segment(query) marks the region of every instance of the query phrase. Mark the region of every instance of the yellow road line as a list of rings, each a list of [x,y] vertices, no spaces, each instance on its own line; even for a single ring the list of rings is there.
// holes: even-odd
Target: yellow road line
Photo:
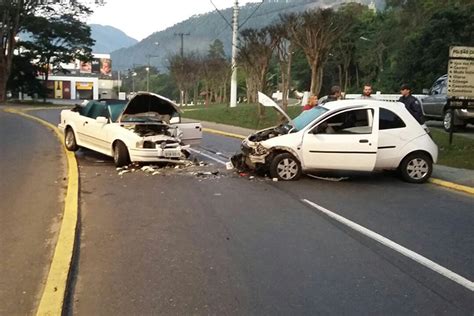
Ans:
[[[201,129],[205,132],[207,132],[220,135],[236,138],[240,139],[244,139],[247,137],[237,134],[225,132],[218,130],[207,128],[206,128]]]
[[[72,261],[76,231],[78,211],[78,189],[79,187],[77,162],[74,153],[69,151],[63,146],[67,158],[68,168],[68,183],[62,222],[58,238],[49,272],[37,312],[37,315],[61,315],[65,298],[69,274]],[[53,130],[58,138],[62,141],[63,135],[57,127],[43,120],[31,115],[25,113],[20,110],[11,108],[7,108],[5,111],[23,116],[36,121]]]
[[[474,188],[469,186],[462,185],[447,181],[439,179],[434,178],[430,178],[428,181],[431,183],[455,190],[474,195]]]

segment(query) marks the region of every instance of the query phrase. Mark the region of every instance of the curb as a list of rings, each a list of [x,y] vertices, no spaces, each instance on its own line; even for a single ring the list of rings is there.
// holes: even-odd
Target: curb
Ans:
[[[451,189],[474,195],[474,188],[472,187],[467,186],[458,184],[451,182],[435,178],[429,178],[428,182]]]
[[[77,162],[74,153],[70,152],[63,146],[66,155],[68,168],[68,181],[62,222],[49,272],[36,315],[61,315],[63,311],[63,307],[67,288],[68,279],[72,261],[75,241],[78,216],[78,190],[79,186]],[[62,143],[62,134],[57,127],[37,117],[24,113],[25,109],[20,110],[6,107],[5,112],[16,114],[38,122],[43,125],[52,130]]]
[[[469,194],[474,195],[474,187],[467,186],[439,179],[433,178],[431,178],[427,181],[429,182],[436,185],[451,189],[465,193]],[[208,128],[201,129],[205,132],[231,137],[239,139],[244,139],[247,137],[238,134],[230,133]]]

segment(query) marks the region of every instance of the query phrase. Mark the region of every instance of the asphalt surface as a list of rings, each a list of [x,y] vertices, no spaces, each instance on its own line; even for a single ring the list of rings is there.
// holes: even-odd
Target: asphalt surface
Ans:
[[[251,177],[226,170],[221,163],[197,154],[193,156],[207,165],[182,169],[166,168],[154,176],[140,170],[119,175],[110,158],[81,149],[77,154],[80,171],[80,214],[81,218],[80,245],[75,264],[73,290],[68,303],[68,314],[83,315],[180,314],[427,314],[471,315],[474,311],[473,292],[338,223],[305,204],[301,199],[308,199],[380,234],[420,254],[469,279],[474,279],[474,218],[472,197],[429,184],[413,185],[402,182],[391,174],[351,174],[340,182],[303,177],[299,182],[274,182],[267,178]],[[238,150],[240,140],[205,133],[202,145],[194,149],[223,162]],[[57,123],[58,111],[39,111],[38,115]]]
[[[17,115],[6,113],[0,108],[0,145],[1,149],[0,178],[0,315],[29,315],[34,314],[47,276],[61,219],[65,180],[64,165],[62,150],[53,133],[37,123],[23,118]]]

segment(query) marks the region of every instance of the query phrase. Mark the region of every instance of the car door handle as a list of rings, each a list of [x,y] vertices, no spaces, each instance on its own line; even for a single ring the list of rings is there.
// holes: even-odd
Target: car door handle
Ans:
[[[85,121],[83,124],[84,127],[87,123],[88,125],[88,121]]]
[[[359,140],[359,143],[366,143],[370,142],[366,139],[363,139]]]

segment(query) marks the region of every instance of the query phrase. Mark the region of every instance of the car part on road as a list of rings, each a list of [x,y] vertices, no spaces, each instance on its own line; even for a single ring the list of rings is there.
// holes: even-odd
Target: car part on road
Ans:
[[[431,175],[433,169],[433,165],[430,157],[426,153],[420,152],[416,152],[410,154],[404,158],[399,168],[402,178],[406,181],[412,183],[422,183],[426,182]]]
[[[301,176],[301,167],[299,161],[292,155],[288,153],[282,153],[275,156],[272,161],[270,165],[270,174],[272,178],[277,178],[281,180],[289,181],[296,180]]]
[[[72,128],[67,128],[65,134],[64,139],[64,143],[67,150],[72,151],[76,151],[80,148],[77,145],[75,136],[73,131]]]

